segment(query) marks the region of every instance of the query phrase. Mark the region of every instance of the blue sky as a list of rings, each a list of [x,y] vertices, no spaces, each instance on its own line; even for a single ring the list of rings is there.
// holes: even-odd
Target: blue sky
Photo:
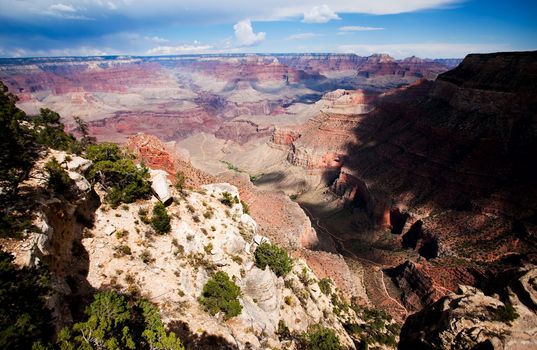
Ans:
[[[224,0],[0,0],[0,57],[62,56],[67,55],[149,55],[250,52],[350,52],[360,54],[387,53],[399,59],[413,55],[423,57],[463,57],[467,53],[522,50],[537,50],[537,0],[494,0]]]

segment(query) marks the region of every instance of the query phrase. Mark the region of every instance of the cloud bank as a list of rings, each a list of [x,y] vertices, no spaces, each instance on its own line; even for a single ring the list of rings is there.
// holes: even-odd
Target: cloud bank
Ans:
[[[326,5],[316,6],[311,9],[303,14],[303,18],[302,22],[307,23],[326,23],[332,20],[338,20],[341,18],[337,14]]]
[[[233,27],[237,44],[240,47],[245,47],[254,46],[260,44],[265,38],[266,33],[264,32],[254,33],[250,19],[248,19],[237,22]]]

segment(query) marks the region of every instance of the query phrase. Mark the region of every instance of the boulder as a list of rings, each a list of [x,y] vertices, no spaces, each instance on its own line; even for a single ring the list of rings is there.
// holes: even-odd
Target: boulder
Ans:
[[[173,200],[167,178],[167,173],[162,170],[151,170],[150,173],[152,183],[151,187],[154,192],[159,200],[166,205],[170,204]]]

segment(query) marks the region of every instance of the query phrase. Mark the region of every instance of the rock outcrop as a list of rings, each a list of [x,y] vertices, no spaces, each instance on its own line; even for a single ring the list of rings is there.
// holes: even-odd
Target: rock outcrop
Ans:
[[[401,299],[407,309],[415,311],[421,310],[425,306],[429,305],[443,295],[442,293],[435,289],[432,278],[414,263],[408,261],[391,270],[390,275],[401,291]]]
[[[480,290],[473,287],[461,286],[457,294],[451,294],[445,297],[421,311],[408,317],[401,331],[399,349],[525,349],[537,349],[537,284],[537,269],[533,266],[514,273],[519,277],[514,279],[510,285],[500,293],[507,296],[501,301],[497,294],[492,296],[486,295]]]
[[[348,322],[361,322],[352,309],[336,311],[335,301],[339,292],[334,289],[332,294],[322,293],[318,285],[319,280],[303,259],[295,254],[292,271],[284,277],[277,277],[268,266],[263,270],[255,266],[254,253],[258,245],[271,240],[262,235],[258,225],[244,210],[239,189],[227,183],[205,184],[194,190],[184,189],[180,192],[168,186],[165,171],[150,169],[154,181],[166,183],[168,192],[175,200],[165,208],[171,219],[171,233],[163,235],[155,234],[147,218],[141,218],[160,200],[155,197],[112,208],[104,203],[105,191],[97,186],[95,190],[73,187],[73,193],[62,195],[40,187],[46,186],[46,178],[35,176],[21,187],[33,192],[39,186],[39,198],[35,197],[37,214],[34,222],[43,232],[30,235],[22,242],[9,241],[11,251],[15,254],[17,263],[32,265],[38,259],[47,261],[50,268],[53,291],[48,302],[53,311],[57,329],[73,321],[72,315],[94,291],[111,289],[125,293],[140,293],[157,305],[165,322],[172,325],[186,324],[194,337],[199,333],[220,339],[241,349],[262,349],[295,345],[293,340],[281,338],[278,332],[283,324],[295,334],[305,331],[312,325],[319,324],[335,330],[345,347],[354,348],[354,344],[343,325]],[[198,300],[203,287],[213,273],[218,270],[226,272],[242,290],[240,301],[242,313],[226,322],[219,314],[212,316],[204,311]],[[89,163],[82,158],[53,151],[37,162],[34,172],[41,172],[45,163],[53,157],[61,161],[65,169],[76,169],[82,177]],[[164,149],[159,147],[152,151],[146,148],[153,138],[137,135],[139,155],[148,159],[162,161]],[[162,196],[160,187],[155,186],[155,194]],[[232,201],[222,200],[229,195]],[[176,163],[164,161],[168,166]],[[288,238],[300,240],[300,236]]]

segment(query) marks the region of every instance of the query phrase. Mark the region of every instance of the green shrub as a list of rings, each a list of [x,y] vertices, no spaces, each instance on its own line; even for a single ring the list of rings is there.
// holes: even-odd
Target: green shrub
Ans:
[[[53,158],[46,163],[44,168],[47,172],[49,177],[48,180],[48,185],[53,188],[55,192],[59,193],[63,193],[70,189],[73,183],[72,179],[68,175],[67,173],[61,166],[55,158]]]
[[[292,270],[293,262],[286,251],[275,245],[265,242],[258,246],[255,252],[255,263],[258,268],[263,269],[268,265],[274,273],[278,276],[285,276]]]
[[[241,294],[240,288],[234,282],[230,280],[226,272],[219,271],[204,285],[202,294],[199,299],[200,302],[208,313],[214,316],[219,312],[223,312],[226,320],[240,314],[242,310],[242,307],[239,302],[238,298]]]
[[[397,345],[396,339],[400,331],[400,326],[396,323],[393,322],[391,316],[384,311],[379,309],[363,307],[354,305],[353,308],[359,318],[366,322],[363,324],[345,324],[344,327],[351,336],[353,338],[360,339],[362,346],[379,344],[377,345],[385,345],[391,347],[396,347]]]
[[[276,332],[276,333],[280,339],[290,339],[291,337],[291,333],[284,320],[279,320],[278,324],[278,328]]]
[[[86,157],[94,162],[88,176],[92,180],[100,182],[107,189],[107,194],[106,199],[114,209],[121,203],[131,203],[138,199],[147,197],[151,192],[151,188],[148,169],[144,166],[138,167],[134,163],[117,145],[109,143],[94,145],[90,145],[86,152]]]
[[[158,309],[146,300],[129,300],[125,296],[112,292],[102,292],[94,295],[94,301],[86,310],[87,320],[65,328],[59,333],[57,343],[58,347],[63,350],[80,349],[148,349],[184,350],[184,346],[173,332],[167,332],[161,320]]]
[[[320,289],[322,293],[326,295],[330,295],[332,292],[332,282],[330,278],[322,278],[318,283]]]
[[[220,202],[229,207],[231,207],[235,204],[237,204],[239,203],[239,199],[235,196],[233,197],[229,192],[225,191],[226,192],[222,192],[222,198],[220,198]]]
[[[175,178],[175,183],[174,185],[177,190],[182,191],[183,191],[186,181],[186,177],[184,173],[180,171],[176,173]]]
[[[519,315],[514,307],[510,304],[506,303],[505,306],[498,306],[497,308],[491,307],[487,307],[490,313],[492,321],[497,321],[505,323],[511,326],[511,322],[518,318]]]
[[[145,250],[144,249],[140,255],[140,259],[143,260],[141,261],[148,265],[154,262],[155,262],[155,260],[152,256],[150,251],[146,249]]]
[[[210,241],[205,247],[204,245],[204,250],[206,254],[211,254],[212,251],[214,247],[212,243]]]
[[[304,350],[342,350],[344,349],[339,340],[334,330],[323,327],[319,325],[315,325],[308,330],[308,332],[303,333],[300,340],[299,349]]]
[[[115,232],[115,235],[117,239],[121,239],[127,236],[128,236],[129,232],[128,231],[124,229],[120,229]]]
[[[250,210],[249,206],[245,201],[241,200],[240,201],[240,202],[243,208],[243,212],[246,214],[250,214]]]
[[[64,130],[64,126],[60,121],[60,115],[57,113],[47,108],[40,109],[39,115],[32,118],[32,121],[35,126],[33,130],[36,142],[42,145],[58,150],[69,151],[73,153],[79,154],[82,152],[83,148],[82,144],[76,140],[74,136],[65,132]]]
[[[140,208],[138,212],[140,219],[144,224],[150,224],[151,222],[147,215],[148,214],[148,210],[144,208]]]
[[[130,255],[132,254],[132,250],[131,249],[128,245],[124,244],[122,244],[120,245],[115,247],[115,250],[114,257],[118,258],[122,257],[126,255]]]
[[[157,233],[162,234],[170,232],[171,228],[170,222],[171,220],[169,216],[163,203],[158,202],[153,208],[151,220],[151,225]]]

